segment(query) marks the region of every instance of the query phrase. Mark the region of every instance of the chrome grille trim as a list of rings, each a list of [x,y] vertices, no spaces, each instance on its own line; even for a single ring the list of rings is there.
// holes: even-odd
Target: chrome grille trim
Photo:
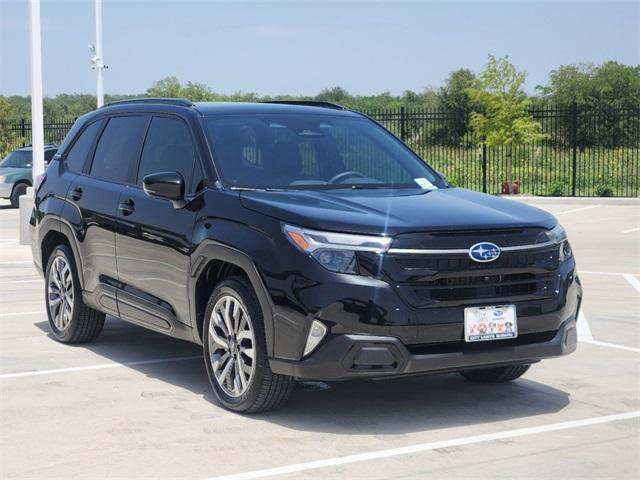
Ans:
[[[426,255],[466,254],[470,253],[468,248],[462,249],[413,249],[391,248],[385,253],[389,254]],[[532,250],[544,248],[554,245],[560,245],[553,240],[541,243],[503,247],[499,247],[501,252],[505,252],[525,250]]]

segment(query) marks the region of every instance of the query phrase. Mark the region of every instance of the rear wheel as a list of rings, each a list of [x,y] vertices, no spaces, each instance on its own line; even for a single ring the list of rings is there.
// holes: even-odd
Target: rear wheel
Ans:
[[[15,185],[12,191],[10,199],[11,206],[15,208],[19,207],[19,197],[26,194],[28,185],[24,183],[20,183]]]
[[[70,249],[64,245],[59,245],[50,256],[46,271],[46,302],[47,312],[52,334],[58,341],[69,344],[90,342],[97,338],[104,326],[105,314],[90,308],[84,304],[73,255]]]
[[[206,309],[203,330],[204,359],[211,385],[219,401],[230,410],[243,413],[252,413],[275,409],[287,400],[293,389],[294,383],[291,377],[275,374],[270,370],[267,354],[262,310],[250,283],[244,277],[233,277],[219,284],[212,293]]]
[[[531,365],[511,365],[513,366],[496,367],[492,368],[463,371],[459,372],[462,376],[471,381],[481,383],[504,383],[512,381],[520,377],[527,372]]]

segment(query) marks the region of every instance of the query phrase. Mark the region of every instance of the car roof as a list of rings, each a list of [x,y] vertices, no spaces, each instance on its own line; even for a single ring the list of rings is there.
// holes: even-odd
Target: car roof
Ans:
[[[90,113],[89,117],[93,114],[115,112],[169,112],[179,110],[189,110],[201,116],[224,115],[282,114],[286,113],[322,115],[359,116],[359,114],[345,109],[340,106],[326,102],[298,101],[248,102],[199,102],[193,103],[183,99],[155,98],[138,98],[110,103]]]
[[[34,148],[30,145],[28,146],[22,147],[15,150],[16,151],[32,151],[33,149]],[[59,145],[55,144],[45,144],[44,147],[46,149],[58,149],[59,147]]]
[[[194,104],[194,108],[204,116],[215,115],[270,114],[303,114],[326,115],[357,116],[357,114],[348,110],[344,110],[337,106],[333,107],[329,106],[308,104],[272,103],[227,102],[198,102]]]

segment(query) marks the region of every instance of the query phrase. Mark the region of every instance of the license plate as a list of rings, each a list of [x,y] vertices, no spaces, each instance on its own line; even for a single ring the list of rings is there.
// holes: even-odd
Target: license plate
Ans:
[[[516,310],[515,305],[503,305],[499,306],[472,307],[464,309],[465,342],[470,342],[487,341],[513,338],[517,337],[517,327]]]

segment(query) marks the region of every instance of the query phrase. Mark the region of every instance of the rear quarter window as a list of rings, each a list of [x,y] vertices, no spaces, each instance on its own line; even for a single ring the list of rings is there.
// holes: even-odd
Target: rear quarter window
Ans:
[[[102,123],[101,121],[97,121],[86,127],[73,144],[67,154],[65,160],[68,170],[78,173],[82,172],[86,160],[94,140]]]

